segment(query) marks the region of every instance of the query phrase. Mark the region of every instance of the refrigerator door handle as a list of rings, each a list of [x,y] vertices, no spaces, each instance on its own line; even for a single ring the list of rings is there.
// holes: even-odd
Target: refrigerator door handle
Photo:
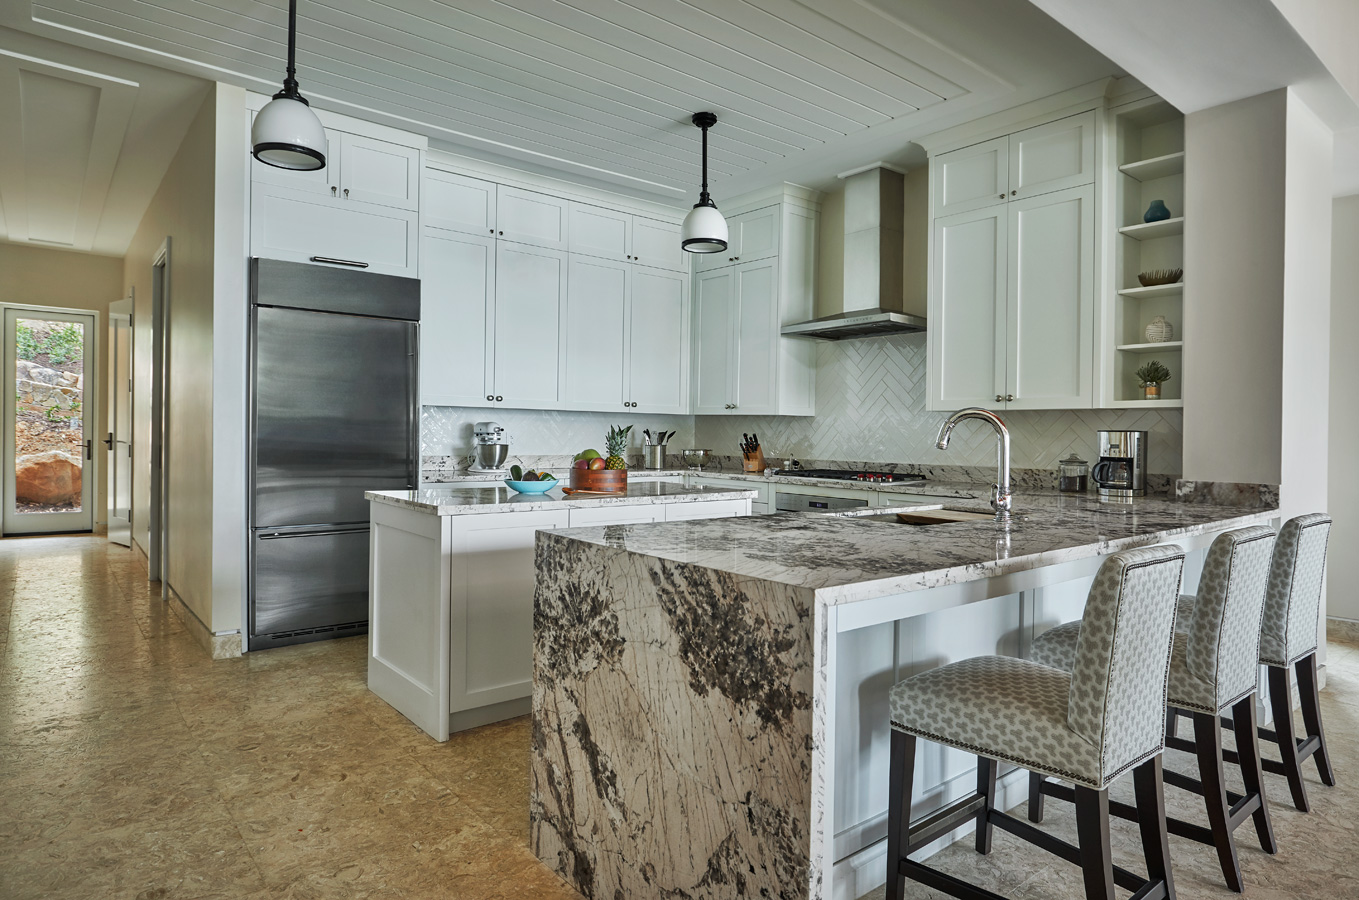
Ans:
[[[367,533],[371,528],[367,525],[336,529],[322,529],[303,531],[278,531],[258,534],[258,539],[263,540],[271,540],[298,537],[311,537]]]
[[[409,395],[408,427],[410,443],[408,454],[408,488],[414,490],[418,488],[420,482],[421,450],[420,430],[421,412],[419,389],[419,323],[413,322],[409,324],[408,343],[409,378],[407,383]]]

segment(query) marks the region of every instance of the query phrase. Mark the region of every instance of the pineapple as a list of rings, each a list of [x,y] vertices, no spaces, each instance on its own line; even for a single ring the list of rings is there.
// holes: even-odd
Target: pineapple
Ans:
[[[628,436],[633,426],[629,425],[621,429],[612,425],[606,436],[606,450],[607,456],[605,469],[610,470],[625,470],[627,465],[624,455],[627,446]]]

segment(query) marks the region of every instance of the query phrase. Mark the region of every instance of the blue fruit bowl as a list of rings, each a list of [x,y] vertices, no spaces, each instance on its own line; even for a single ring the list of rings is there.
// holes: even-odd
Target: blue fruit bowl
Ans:
[[[511,489],[517,492],[527,494],[541,494],[559,486],[558,480],[540,481],[518,481],[506,478],[505,482]]]

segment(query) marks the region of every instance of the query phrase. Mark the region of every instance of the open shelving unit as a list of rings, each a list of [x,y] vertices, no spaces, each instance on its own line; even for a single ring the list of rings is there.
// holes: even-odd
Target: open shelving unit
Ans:
[[[1173,284],[1142,287],[1137,274],[1160,269],[1183,269],[1183,214],[1185,161],[1183,115],[1166,101],[1152,97],[1111,110],[1111,130],[1117,167],[1111,206],[1112,225],[1116,228],[1110,322],[1105,331],[1107,366],[1103,406],[1115,408],[1182,408],[1184,342],[1183,315],[1184,278]],[[1140,366],[1155,359],[1170,368],[1173,377],[1162,385],[1161,400],[1145,400],[1135,372]],[[1147,325],[1158,315],[1164,316],[1174,329],[1171,341],[1149,343],[1145,333]],[[1146,224],[1142,217],[1153,200],[1162,200],[1171,212],[1170,219]]]

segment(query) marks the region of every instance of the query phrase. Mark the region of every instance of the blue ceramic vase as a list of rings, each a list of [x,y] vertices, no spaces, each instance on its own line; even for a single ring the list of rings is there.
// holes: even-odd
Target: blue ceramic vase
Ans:
[[[1144,216],[1144,222],[1149,223],[1165,220],[1171,218],[1171,213],[1162,200],[1157,199],[1152,201]]]

